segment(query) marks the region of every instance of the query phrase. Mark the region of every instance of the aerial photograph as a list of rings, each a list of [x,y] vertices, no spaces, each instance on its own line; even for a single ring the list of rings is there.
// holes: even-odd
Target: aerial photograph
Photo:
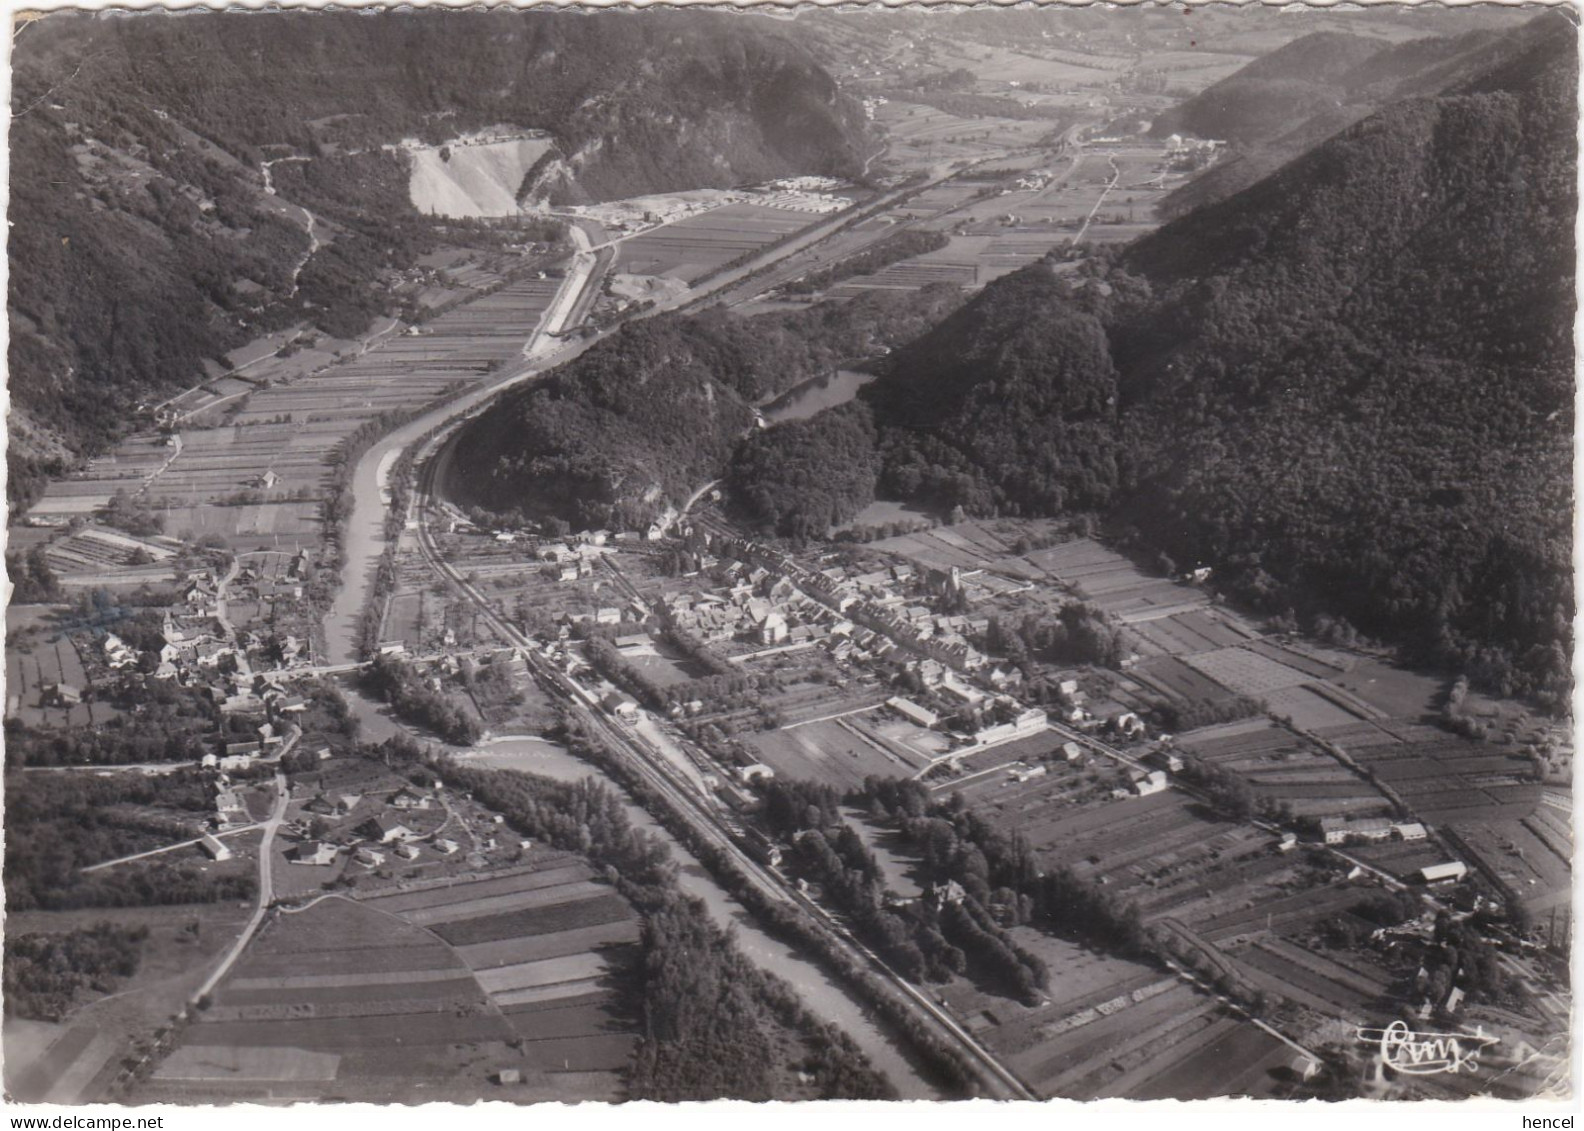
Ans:
[[[1555,5],[1177,5],[104,11],[14,13],[10,63],[3,1000],[4,1101],[11,1106],[985,1100],[1572,1101],[1574,449],[1579,8]]]

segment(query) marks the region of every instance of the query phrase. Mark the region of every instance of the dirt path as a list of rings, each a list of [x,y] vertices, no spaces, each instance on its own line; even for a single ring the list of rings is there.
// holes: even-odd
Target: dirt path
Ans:
[[[272,880],[273,842],[290,800],[290,790],[284,774],[277,773],[274,780],[277,797],[270,817],[262,826],[264,834],[259,849],[258,878],[258,896],[256,909],[230,950],[211,974],[195,992],[191,1000],[195,1004],[207,997],[225,976],[241,955],[261,924],[273,898]]]
[[[1106,185],[1078,231],[1069,243],[1069,247],[1075,246],[1083,240],[1095,216],[1104,203],[1107,197],[1119,182],[1121,169],[1116,165],[1115,158],[1108,155],[1107,160],[1112,170],[1112,178]]]

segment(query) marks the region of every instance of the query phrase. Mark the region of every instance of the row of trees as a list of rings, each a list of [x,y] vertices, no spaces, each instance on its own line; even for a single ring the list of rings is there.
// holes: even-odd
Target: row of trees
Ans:
[[[821,1098],[891,1098],[895,1093],[847,1036],[810,1015],[792,988],[746,960],[729,933],[719,929],[700,902],[683,894],[676,884],[676,865],[666,847],[653,836],[632,826],[617,795],[589,778],[575,784],[447,762],[444,778],[503,814],[517,831],[585,855],[605,872],[645,918],[636,975],[627,986],[644,1034],[627,1081],[630,1097],[667,1102],[728,1098],[764,1100],[784,1095],[789,1085],[777,1071],[786,1058],[778,1053],[788,1039],[803,1049],[803,1068],[815,1077],[814,1091]],[[589,737],[576,730],[567,735],[577,751],[589,752]]]
[[[951,242],[948,233],[934,230],[905,229],[829,266],[811,272],[781,288],[788,294],[797,295],[816,294],[847,278],[871,274],[895,263],[944,248]]]
[[[655,791],[633,769],[631,763],[573,717],[567,717],[560,735],[572,751],[602,768],[663,823],[669,832],[711,873],[722,887],[753,913],[768,930],[818,961],[835,977],[854,987],[896,1033],[911,1044],[938,1083],[951,1094],[970,1096],[978,1093],[978,1072],[957,1047],[939,1038],[932,1028],[922,1022],[912,1004],[843,947],[833,942],[828,931],[801,908],[767,896],[760,885],[713,841],[702,837],[688,820],[674,809],[666,796]]]

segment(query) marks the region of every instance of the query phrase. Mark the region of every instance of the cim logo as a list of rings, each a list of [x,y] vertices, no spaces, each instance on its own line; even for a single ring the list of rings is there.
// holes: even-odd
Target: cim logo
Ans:
[[[1499,1044],[1499,1038],[1485,1035],[1479,1026],[1474,1033],[1420,1033],[1410,1029],[1406,1022],[1398,1020],[1383,1028],[1360,1027],[1356,1033],[1362,1043],[1378,1045],[1380,1058],[1384,1066],[1408,1075],[1428,1075],[1477,1071],[1480,1065],[1479,1056],[1485,1049]]]

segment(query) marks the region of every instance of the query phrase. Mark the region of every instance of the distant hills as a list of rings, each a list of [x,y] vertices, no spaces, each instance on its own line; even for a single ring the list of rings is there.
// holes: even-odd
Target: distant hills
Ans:
[[[203,358],[215,359],[265,331],[306,319],[339,336],[357,334],[385,304],[369,284],[381,270],[408,265],[434,243],[433,232],[408,199],[406,158],[387,148],[409,137],[435,144],[497,122],[550,134],[554,156],[531,169],[541,194],[574,201],[751,181],[788,173],[858,173],[865,126],[861,108],[774,22],[706,12],[585,13],[497,10],[487,13],[434,10],[403,13],[54,14],[20,28],[13,56],[10,285],[13,502],[80,452],[100,446],[125,423],[133,402],[198,381]],[[311,210],[326,244],[293,276],[309,245],[301,214],[280,199]],[[281,157],[304,158],[273,166],[279,200],[265,195],[261,163]]]
[[[885,460],[882,487],[942,507],[1034,513],[1092,507],[1180,565],[1212,564],[1227,587],[1268,610],[1340,613],[1369,634],[1407,641],[1421,658],[1466,669],[1489,685],[1557,697],[1568,684],[1571,563],[1576,60],[1572,21],[1543,18],[1484,69],[1437,96],[1394,103],[1237,195],[1194,211],[1120,252],[1082,265],[1039,265],[991,286],[947,322],[898,355],[890,374],[864,391],[875,408]]]
[[[1272,51],[1157,118],[1150,129],[1155,136],[1183,133],[1230,142],[1229,157],[1167,198],[1162,207],[1173,216],[1232,195],[1373,112],[1408,97],[1429,96],[1452,88],[1527,50],[1549,34],[1549,19],[1510,28],[1480,28],[1455,35],[1415,37],[1401,42],[1339,31],[1314,32]]]

